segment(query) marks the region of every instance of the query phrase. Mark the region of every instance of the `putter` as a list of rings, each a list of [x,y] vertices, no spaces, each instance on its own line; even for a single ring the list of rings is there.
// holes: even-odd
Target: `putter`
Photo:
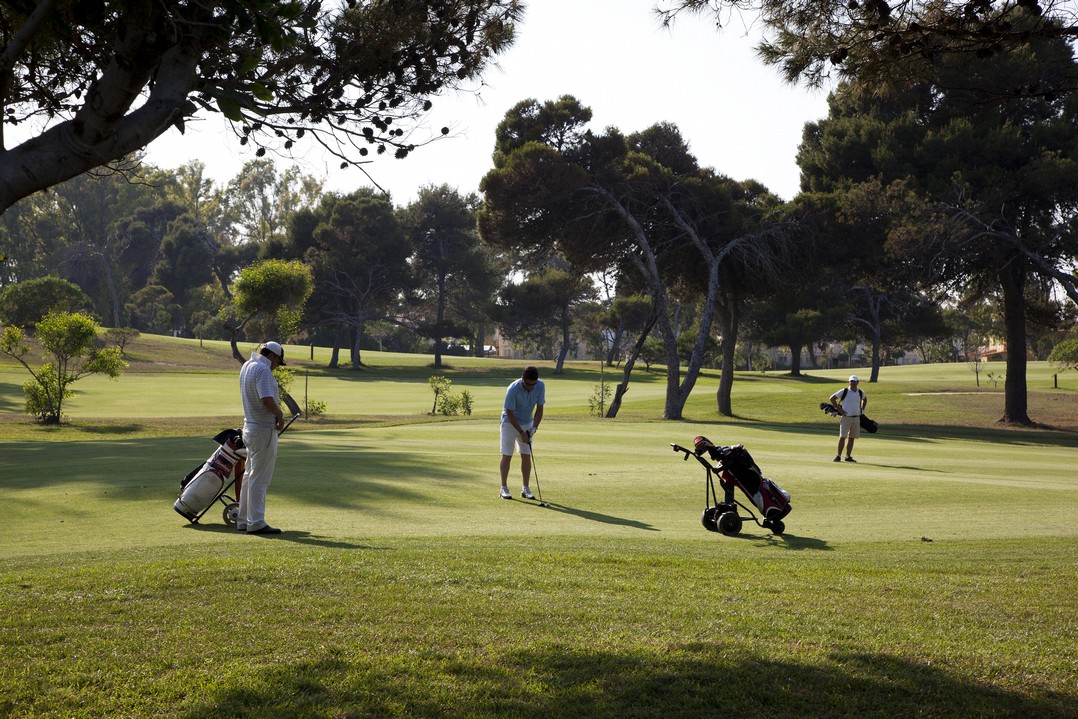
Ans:
[[[541,488],[537,471],[537,465],[535,460],[534,449],[529,441],[529,447],[532,447],[531,459],[532,467],[532,475],[535,480],[537,495],[538,493],[538,505],[542,507],[550,507],[549,503],[544,502],[542,498]]]

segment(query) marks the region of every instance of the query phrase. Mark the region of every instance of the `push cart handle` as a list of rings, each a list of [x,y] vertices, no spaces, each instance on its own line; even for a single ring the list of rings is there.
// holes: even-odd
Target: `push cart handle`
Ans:
[[[687,449],[675,443],[671,443],[672,450],[676,452],[683,452],[685,455],[683,459],[685,461],[687,461],[691,452]]]
[[[684,453],[683,461],[687,461],[690,457],[694,457],[699,462],[710,470],[715,469],[721,469],[722,465],[721,460],[716,467],[712,467],[708,462],[704,455],[698,454],[693,450],[681,446],[675,443],[669,443],[673,451]]]

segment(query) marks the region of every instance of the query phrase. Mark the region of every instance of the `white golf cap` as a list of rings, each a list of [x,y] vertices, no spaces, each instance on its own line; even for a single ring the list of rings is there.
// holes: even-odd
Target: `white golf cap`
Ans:
[[[285,366],[286,364],[284,357],[284,352],[282,347],[277,341],[271,341],[264,344],[265,348],[279,357],[280,365]]]
[[[852,375],[848,378],[850,382],[859,382],[859,379],[857,375]]]

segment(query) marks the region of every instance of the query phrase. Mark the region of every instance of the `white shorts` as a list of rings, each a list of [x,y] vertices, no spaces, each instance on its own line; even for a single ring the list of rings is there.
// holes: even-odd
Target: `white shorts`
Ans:
[[[501,430],[501,454],[505,456],[512,456],[515,450],[523,454],[531,455],[531,450],[530,445],[525,442],[521,434],[517,432],[510,422],[505,422],[500,424]],[[521,426],[526,431],[531,431],[534,423],[530,422]]]

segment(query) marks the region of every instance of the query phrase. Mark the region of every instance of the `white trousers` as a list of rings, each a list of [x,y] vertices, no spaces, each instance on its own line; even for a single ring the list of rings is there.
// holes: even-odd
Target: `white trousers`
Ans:
[[[278,435],[274,428],[249,427],[246,423],[241,431],[247,451],[246,465],[239,500],[238,525],[246,525],[248,533],[266,527],[265,514],[266,494],[274,472],[278,446]]]

